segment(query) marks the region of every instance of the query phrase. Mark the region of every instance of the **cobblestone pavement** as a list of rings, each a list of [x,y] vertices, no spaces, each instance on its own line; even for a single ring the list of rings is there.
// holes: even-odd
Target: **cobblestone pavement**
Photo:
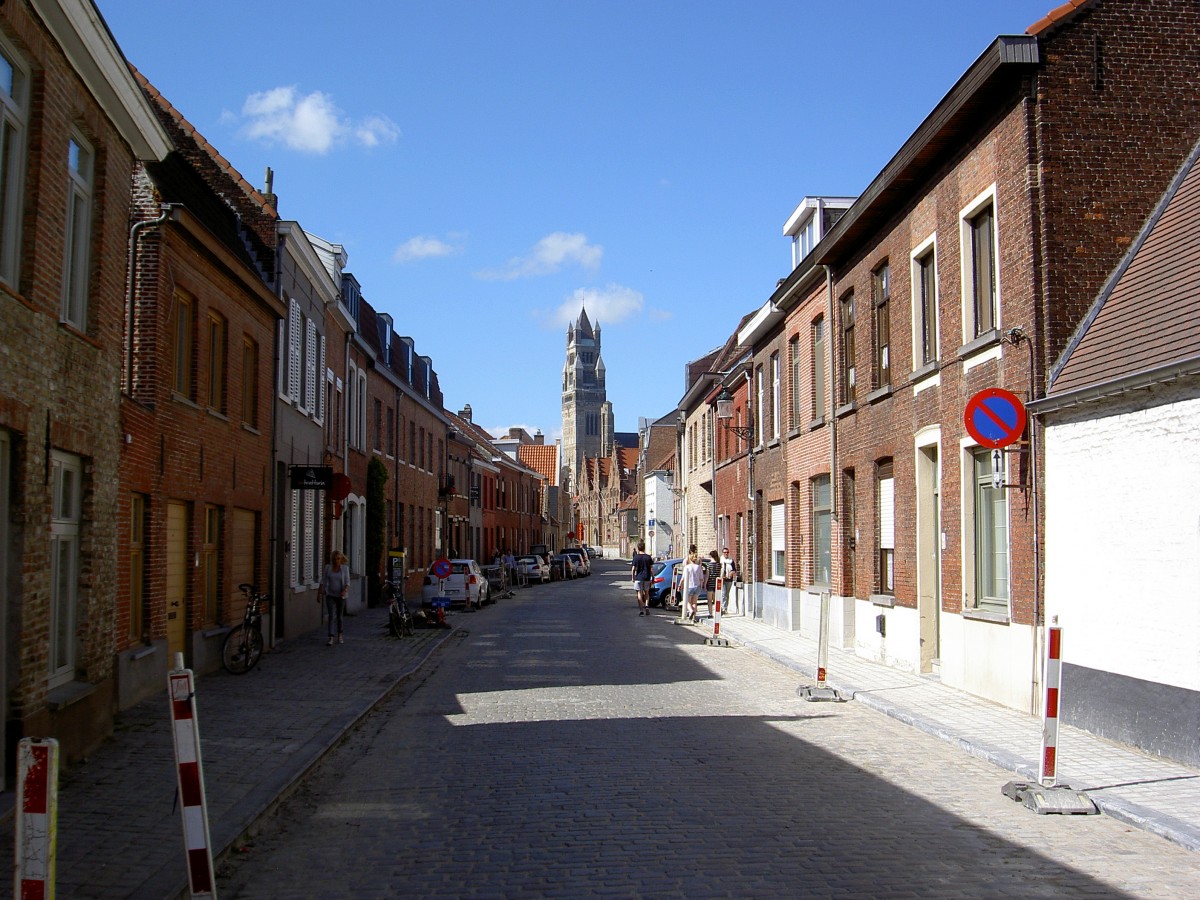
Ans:
[[[220,671],[197,679],[196,696],[212,842],[218,853],[229,846],[282,794],[288,791],[369,708],[377,703],[423,663],[451,632],[425,629],[402,641],[386,636],[386,610],[369,610],[347,619],[345,644],[326,648],[323,633],[310,633],[265,654],[257,668],[239,677]],[[163,692],[120,714],[115,734],[84,763],[59,778],[57,896],[70,898],[177,897],[188,888],[180,813],[175,804],[176,779],[165,680]],[[0,883],[13,884],[12,854],[0,854]],[[0,843],[14,847],[12,816],[0,823]]]
[[[748,649],[705,645],[700,629],[676,626],[667,614],[638,617],[617,564],[602,565],[590,579],[533,588],[461,622],[463,634],[373,712],[221,868],[223,897],[285,897],[900,896],[943,897],[1200,896],[1200,856],[1107,816],[1037,816],[1001,795],[1002,773],[993,765],[859,703],[813,704],[798,700],[799,673]]]

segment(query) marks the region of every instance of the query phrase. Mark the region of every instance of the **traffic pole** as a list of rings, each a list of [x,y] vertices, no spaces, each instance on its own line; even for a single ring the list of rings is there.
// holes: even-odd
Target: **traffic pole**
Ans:
[[[1042,752],[1039,779],[1040,784],[1045,787],[1054,787],[1057,781],[1057,751],[1059,716],[1059,704],[1062,674],[1061,667],[1061,627],[1052,624],[1047,630],[1047,659],[1045,669],[1045,694],[1043,718],[1043,731]]]
[[[1062,673],[1062,634],[1056,616],[1046,631],[1046,658],[1044,674],[1043,741],[1038,784],[1010,781],[1002,787],[1002,793],[1039,814],[1096,814],[1100,811],[1086,793],[1057,783],[1057,752]]]
[[[50,900],[55,894],[57,794],[59,747],[55,739],[22,738],[19,742],[17,763],[18,785],[15,826],[16,853],[14,895],[21,900]]]
[[[713,646],[730,646],[728,639],[720,637],[720,629],[722,610],[722,578],[717,578],[713,594],[709,597],[713,613],[713,634],[705,639],[705,644]]]
[[[193,671],[184,668],[182,652],[176,655],[176,669],[169,673],[169,697],[171,708],[178,788],[191,898],[216,897],[215,878],[204,787],[200,740],[195,700]]]
[[[826,701],[843,702],[847,699],[837,689],[829,687],[826,682],[828,658],[830,623],[830,593],[824,590],[820,596],[820,605],[819,628],[815,686],[802,686],[797,693],[809,702]]]

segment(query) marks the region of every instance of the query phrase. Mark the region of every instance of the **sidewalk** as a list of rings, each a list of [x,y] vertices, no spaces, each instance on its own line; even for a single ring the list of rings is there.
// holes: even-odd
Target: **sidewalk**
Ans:
[[[347,618],[345,644],[326,647],[323,629],[286,642],[264,655],[257,668],[239,677],[219,671],[197,678],[196,698],[211,835],[215,858],[233,848],[249,826],[302,779],[344,735],[456,633],[446,629],[419,629],[414,636],[400,640],[386,635],[387,609],[369,609]],[[185,896],[188,885],[180,813],[175,804],[176,780],[165,677],[162,693],[119,714],[116,733],[84,763],[60,778],[58,828],[57,895],[64,897],[122,897],[159,898]],[[12,851],[0,854],[0,884],[13,884]],[[0,846],[14,847],[13,817],[0,824]],[[454,623],[469,627],[471,613],[454,616]]]
[[[936,676],[915,676],[864,660],[846,650],[830,649],[827,664],[827,684],[859,702],[959,747],[1014,774],[1016,778],[997,777],[997,792],[1009,780],[1037,782],[1041,749],[1041,720],[942,685]],[[1200,771],[1101,739],[1079,729],[1061,724],[1058,741],[1059,761],[1058,783],[1084,790],[1103,813],[1193,850],[1200,851]],[[817,644],[812,640],[736,615],[721,618],[721,636],[801,673],[806,684],[815,684]],[[1070,683],[1063,686],[1069,698]]]

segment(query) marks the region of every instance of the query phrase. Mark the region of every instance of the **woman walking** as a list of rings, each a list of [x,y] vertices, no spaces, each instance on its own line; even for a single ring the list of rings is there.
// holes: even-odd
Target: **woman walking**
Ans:
[[[331,557],[331,562],[325,566],[320,587],[324,600],[327,616],[328,639],[327,646],[333,646],[335,637],[335,619],[337,643],[343,643],[343,616],[345,604],[349,589],[350,573],[346,558],[339,550],[334,550]]]

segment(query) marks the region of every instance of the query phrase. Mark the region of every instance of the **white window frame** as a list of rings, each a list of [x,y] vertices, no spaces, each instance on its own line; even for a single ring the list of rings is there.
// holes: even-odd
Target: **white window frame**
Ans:
[[[88,296],[90,280],[90,248],[92,236],[93,190],[95,175],[95,153],[90,143],[74,130],[68,141],[67,163],[68,195],[66,199],[63,268],[61,320],[82,332],[88,331]]]
[[[755,369],[756,413],[754,426],[755,430],[755,446],[762,447],[765,433],[763,423],[765,408],[765,388],[763,367],[760,363]]]
[[[769,515],[771,562],[770,581],[781,583],[785,581],[787,572],[786,560],[787,556],[786,533],[786,509],[785,504],[783,500],[769,503]]]
[[[983,596],[984,562],[980,555],[996,555],[994,540],[988,540],[989,523],[994,531],[996,524],[994,518],[981,514],[980,502],[996,492],[992,485],[990,461],[986,477],[976,474],[976,456],[990,460],[992,451],[969,442],[964,442],[962,452],[963,585],[965,597],[964,608],[970,611],[988,612],[1006,616],[1011,615],[1011,531],[1007,492],[1001,487],[998,500],[991,508],[1002,512],[1004,541],[1001,579],[1004,585],[1004,596]],[[1001,452],[1003,470],[1007,481],[1007,455]]]
[[[79,582],[81,551],[83,477],[83,459],[57,450],[51,450],[50,575],[51,606],[50,643],[48,658],[48,687],[55,687],[74,680],[78,650],[76,631],[77,614],[80,597]],[[70,485],[74,487],[68,494],[64,489]]]
[[[914,371],[940,359],[940,301],[936,234],[928,236],[910,252],[910,270],[913,367]],[[932,360],[925,361],[923,344],[924,328],[924,298],[922,293],[923,283],[921,261],[928,257],[933,261],[933,282],[935,295],[932,307],[935,317],[932,328],[933,334],[934,355]]]
[[[877,475],[878,529],[878,539],[877,558],[879,567],[877,588],[885,595],[893,594],[895,587],[895,480],[893,464],[888,466],[886,475]]]
[[[781,388],[780,379],[780,363],[779,352],[772,354],[770,358],[771,366],[771,388],[772,418],[771,435],[773,439],[778,439],[780,435]]]
[[[999,250],[1000,219],[996,194],[996,187],[994,183],[969,202],[959,213],[962,328],[962,344],[967,344],[988,332],[999,330],[1002,322],[1001,273]],[[991,329],[976,336],[974,301],[973,227],[971,220],[990,204],[992,211],[992,257],[994,272],[993,321]]]
[[[832,586],[833,559],[832,477],[828,474],[813,476],[809,483],[810,499],[810,515],[812,538],[812,586],[828,587]],[[821,485],[825,486],[826,498],[824,504],[818,504],[818,490]],[[823,556],[829,569],[826,574],[821,571]]]
[[[0,279],[14,290],[18,289],[20,273],[20,252],[24,205],[23,201],[27,160],[26,142],[29,110],[29,73],[20,57],[5,40],[0,39],[0,198],[4,199],[0,211]]]

